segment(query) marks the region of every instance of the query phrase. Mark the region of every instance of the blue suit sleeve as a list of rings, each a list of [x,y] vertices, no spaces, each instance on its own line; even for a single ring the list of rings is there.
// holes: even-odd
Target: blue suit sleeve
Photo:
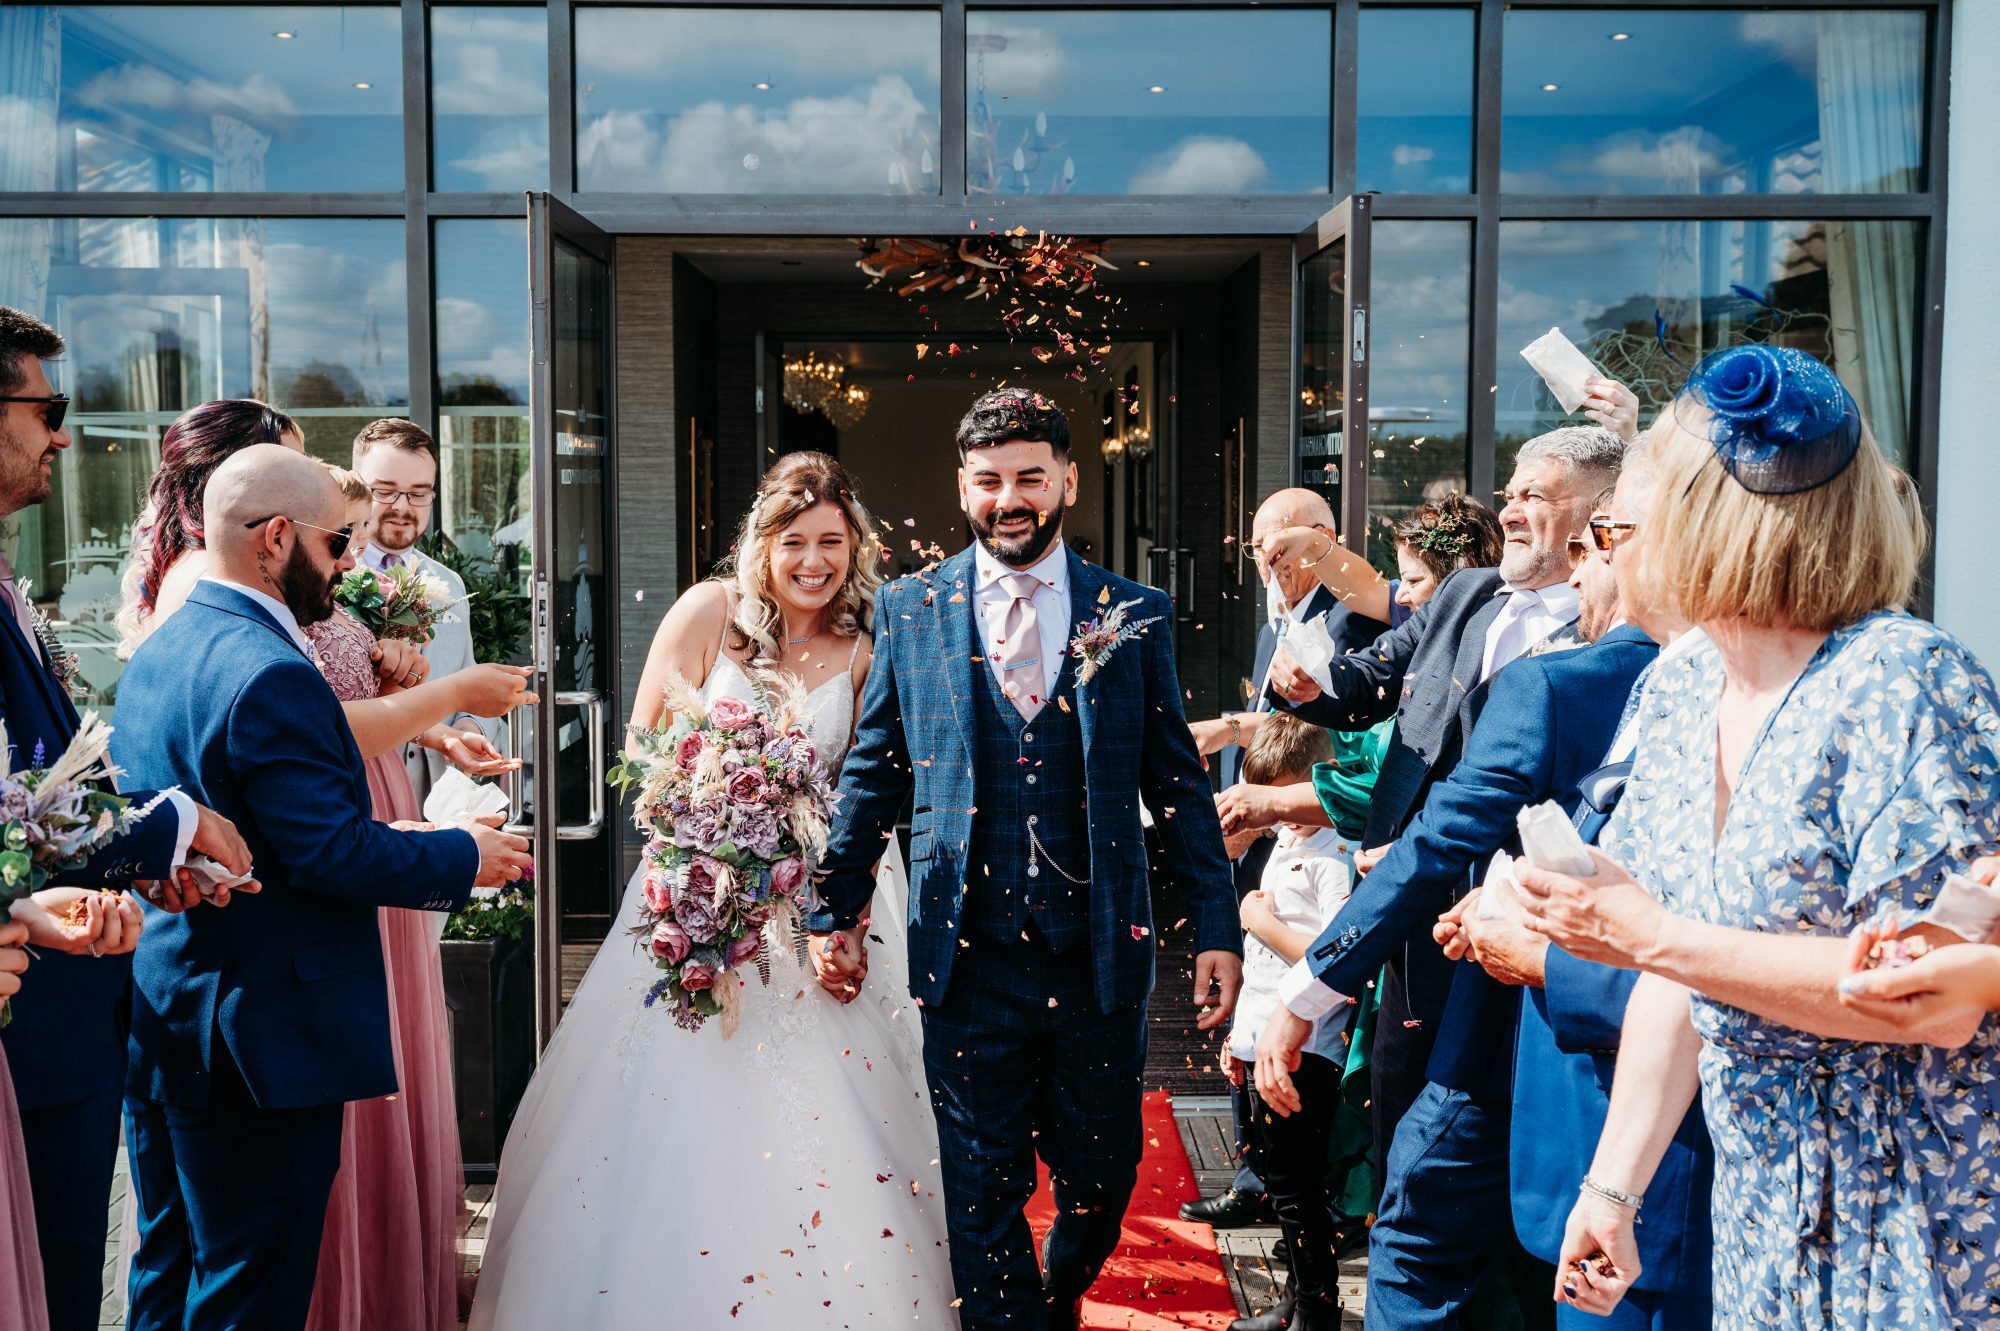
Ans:
[[[52,876],[49,884],[62,886],[125,885],[135,881],[165,878],[171,871],[180,829],[176,806],[164,800],[130,827],[128,831],[97,849],[82,866]],[[131,808],[138,809],[157,798],[158,791],[120,792],[131,801]]]
[[[1192,922],[1196,951],[1242,952],[1242,936],[1232,868],[1226,853],[1208,778],[1184,715],[1171,630],[1173,605],[1162,593],[1150,592],[1144,614],[1163,616],[1155,631],[1147,633],[1145,728],[1139,778],[1140,794],[1153,815],[1164,848],[1169,874],[1181,892]]]
[[[1566,1054],[1615,1051],[1620,1047],[1622,1024],[1630,994],[1640,973],[1578,958],[1551,944],[1546,952],[1544,989],[1548,1016],[1557,1047]]]
[[[1430,620],[1426,605],[1400,627],[1382,634],[1369,646],[1338,656],[1330,665],[1332,688],[1307,702],[1294,704],[1273,693],[1269,694],[1272,707],[1329,730],[1363,731],[1396,714],[1400,701],[1404,674]]]
[[[1409,941],[1424,937],[1468,880],[1468,871],[1484,862],[1516,834],[1516,812],[1548,787],[1547,766],[1560,744],[1554,732],[1559,718],[1545,670],[1526,660],[1496,675],[1488,703],[1461,759],[1448,778],[1432,787],[1419,814],[1306,953],[1316,977],[1340,994],[1357,995],[1391,955]]]
[[[807,926],[816,932],[853,928],[874,892],[873,870],[913,788],[914,777],[909,758],[888,628],[876,636],[874,660],[866,676],[854,740],[842,767],[838,813],[819,872],[819,908],[806,913]],[[874,619],[879,626],[893,622],[889,609],[896,594],[885,588]]]
[[[273,664],[257,673],[232,702],[225,736],[241,796],[250,818],[292,888],[355,903],[429,910],[459,910],[467,901],[480,864],[476,843],[465,831],[402,832],[374,820],[371,809],[355,799],[354,751],[342,712],[318,671],[302,658]]]

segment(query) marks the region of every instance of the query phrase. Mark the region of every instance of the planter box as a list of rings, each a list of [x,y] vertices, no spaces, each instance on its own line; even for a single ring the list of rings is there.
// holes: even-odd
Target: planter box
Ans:
[[[535,1067],[532,948],[521,940],[495,939],[475,941],[446,940],[441,943],[444,987],[451,1029],[452,1057],[462,1158],[468,1184],[490,1182],[496,1173],[501,1150],[516,1109]]]

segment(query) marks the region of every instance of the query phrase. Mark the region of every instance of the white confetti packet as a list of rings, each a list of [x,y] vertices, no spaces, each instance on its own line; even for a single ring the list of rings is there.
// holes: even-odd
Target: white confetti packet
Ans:
[[[1530,343],[1519,352],[1548,386],[1566,413],[1576,411],[1589,396],[1584,387],[1585,379],[1600,377],[1597,367],[1556,327]]]
[[[1580,878],[1594,876],[1595,864],[1571,821],[1552,800],[1519,811],[1517,821],[1524,859],[1536,868]]]

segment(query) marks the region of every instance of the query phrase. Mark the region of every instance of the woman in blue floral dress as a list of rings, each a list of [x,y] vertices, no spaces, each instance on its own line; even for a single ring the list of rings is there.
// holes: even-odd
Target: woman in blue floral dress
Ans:
[[[1830,371],[1796,351],[1744,346],[1709,358],[1651,433],[1662,497],[1651,518],[1644,583],[1707,631],[1715,644],[1662,667],[1642,699],[1635,771],[1589,879],[1523,872],[1530,924],[1573,953],[1646,971],[1631,998],[1610,1117],[1569,1226],[1556,1297],[1592,1312],[1610,1313],[1636,1273],[1635,1205],[1698,1084],[1717,1155],[1713,1204],[1716,1326],[1732,1328],[2000,1330],[2000,1022],[1975,1012],[1913,1033],[1836,1001],[1855,930],[1893,911],[1905,922],[1929,905],[1946,876],[2000,849],[2000,698],[1992,678],[1951,635],[1899,611],[1914,580],[1923,537],[1896,499],[1894,478]],[[1928,925],[1915,926],[1935,944],[1960,941]]]

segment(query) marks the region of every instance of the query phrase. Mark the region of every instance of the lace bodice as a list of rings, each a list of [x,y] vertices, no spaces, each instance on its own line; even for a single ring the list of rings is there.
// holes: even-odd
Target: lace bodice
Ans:
[[[304,627],[303,631],[315,647],[320,668],[337,697],[343,702],[373,698],[379,694],[379,681],[371,655],[374,641],[365,627],[343,610],[336,609],[331,619]]]
[[[854,701],[852,683],[852,653],[848,667],[819,684],[805,696],[805,723],[816,754],[816,765],[831,779],[837,779],[847,749],[851,741],[854,722]],[[736,697],[757,707],[763,704],[758,690],[741,666],[720,652],[701,691],[704,702],[723,696]],[[858,638],[853,650],[858,653]]]

